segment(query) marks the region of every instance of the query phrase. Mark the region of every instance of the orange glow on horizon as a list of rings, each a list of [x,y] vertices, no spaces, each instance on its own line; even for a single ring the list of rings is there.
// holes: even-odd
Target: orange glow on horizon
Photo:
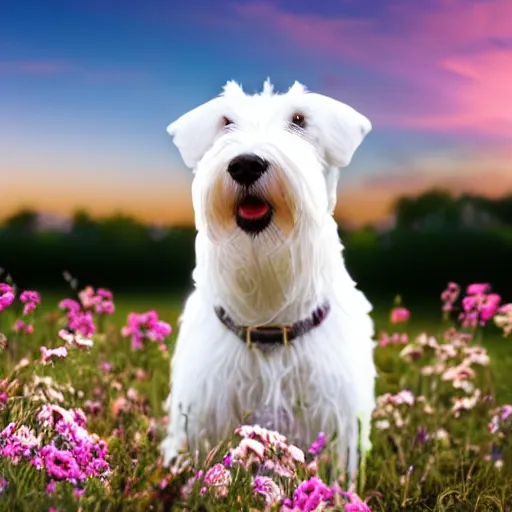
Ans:
[[[510,151],[506,148],[489,155],[469,155],[462,157],[451,156],[427,157],[411,163],[410,170],[398,169],[363,178],[348,182],[341,178],[335,216],[354,226],[384,222],[390,217],[393,203],[397,197],[405,195],[416,195],[428,189],[439,188],[448,190],[455,194],[469,193],[491,197],[499,197],[512,193],[512,161]],[[103,179],[103,183],[90,182],[87,187],[82,184],[78,186],[71,178],[65,183],[60,183],[58,188],[53,184],[32,182],[32,187],[28,188],[26,176],[19,177],[17,182],[9,180],[7,193],[0,203],[0,221],[23,207],[67,217],[79,209],[87,210],[93,217],[103,217],[117,213],[123,213],[137,218],[144,222],[165,225],[193,225],[193,210],[191,200],[191,175],[171,175],[164,181],[120,183]]]

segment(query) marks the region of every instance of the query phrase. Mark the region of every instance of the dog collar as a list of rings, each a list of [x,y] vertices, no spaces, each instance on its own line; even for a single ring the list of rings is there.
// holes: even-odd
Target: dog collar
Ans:
[[[270,344],[282,344],[286,346],[296,338],[307,333],[322,323],[330,311],[330,303],[325,303],[317,308],[309,317],[290,325],[284,325],[270,324],[259,326],[238,326],[222,307],[219,306],[214,308],[216,314],[221,322],[251,348],[253,343]]]

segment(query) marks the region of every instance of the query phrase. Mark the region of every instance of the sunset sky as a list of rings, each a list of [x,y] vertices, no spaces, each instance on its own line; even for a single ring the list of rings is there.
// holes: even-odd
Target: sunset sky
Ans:
[[[282,92],[297,79],[313,90],[347,102],[371,119],[374,128],[340,178],[338,213],[353,223],[381,221],[388,213],[391,202],[398,194],[418,192],[433,186],[497,196],[512,191],[512,0],[343,0],[316,2],[309,0],[278,0],[258,2],[219,0],[174,1],[170,0],[45,0],[21,0],[3,5],[0,17],[0,218],[25,205],[64,215],[82,206],[98,216],[121,210],[152,222],[178,223],[191,222],[190,177],[164,128],[177,116],[217,95],[228,78],[241,82],[247,91],[258,92],[267,75]]]

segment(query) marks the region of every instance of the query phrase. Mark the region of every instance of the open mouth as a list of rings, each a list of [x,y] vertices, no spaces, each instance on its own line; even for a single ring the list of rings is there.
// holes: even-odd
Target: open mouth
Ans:
[[[239,202],[236,208],[236,215],[237,225],[244,231],[255,234],[261,232],[269,225],[272,218],[272,208],[268,203],[256,196],[251,195],[247,195]]]

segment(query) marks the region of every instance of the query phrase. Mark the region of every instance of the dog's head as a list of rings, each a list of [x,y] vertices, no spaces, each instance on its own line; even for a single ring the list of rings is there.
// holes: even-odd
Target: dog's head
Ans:
[[[206,230],[212,240],[219,242],[242,232],[251,236],[273,233],[284,240],[290,237],[301,222],[320,224],[327,214],[332,214],[335,206],[338,168],[349,164],[356,149],[372,128],[368,119],[347,105],[325,96],[309,92],[297,82],[284,94],[275,94],[272,85],[267,80],[260,95],[246,95],[240,86],[233,82],[228,82],[220,96],[190,111],[168,126],[167,131],[172,137],[186,165],[194,169],[193,198],[197,228]]]

